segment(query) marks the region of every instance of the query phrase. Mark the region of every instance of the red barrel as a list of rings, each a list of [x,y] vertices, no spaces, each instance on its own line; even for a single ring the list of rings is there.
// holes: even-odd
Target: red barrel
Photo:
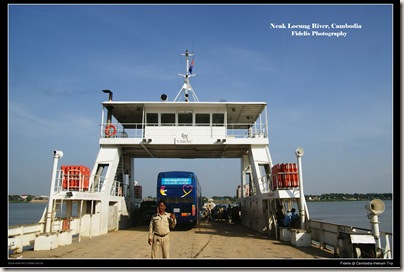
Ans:
[[[282,184],[281,175],[277,173],[281,172],[280,171],[280,164],[277,164],[272,167],[272,174],[271,172],[272,178],[272,187],[273,189],[277,189],[278,187],[282,187]]]
[[[89,167],[85,167],[84,170],[83,176],[84,180],[83,190],[88,190],[89,185],[90,171]]]
[[[285,187],[290,187],[291,185],[290,175],[289,172],[290,172],[289,170],[289,166],[290,164],[289,163],[285,163],[284,165],[285,179],[285,184],[284,182]]]
[[[63,231],[70,230],[70,219],[66,218],[67,219],[63,219],[62,224],[62,229]]]
[[[61,167],[62,175],[62,188],[65,189],[67,188],[67,183],[66,170],[66,166],[62,165]]]
[[[294,175],[293,173],[294,179],[294,186],[296,187],[300,186],[299,185],[298,170],[297,165],[295,162],[293,165],[293,169]]]

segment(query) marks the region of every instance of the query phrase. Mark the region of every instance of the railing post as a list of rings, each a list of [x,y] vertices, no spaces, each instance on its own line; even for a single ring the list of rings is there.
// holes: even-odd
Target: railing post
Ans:
[[[387,234],[385,234],[385,246],[383,254],[383,258],[391,259],[392,258],[391,253],[390,246],[389,235]]]
[[[305,229],[305,219],[306,221],[305,212],[305,199],[303,187],[303,178],[302,171],[301,156],[305,155],[304,154],[304,149],[300,147],[298,148],[297,148],[295,153],[297,158],[298,172],[299,182],[300,196],[299,201],[299,205],[300,211],[299,209],[299,214],[301,221],[301,225],[300,227],[301,229]]]
[[[23,248],[24,234],[24,226],[21,226],[20,229],[21,230],[20,235],[19,234],[16,238],[16,252],[19,253],[23,252]]]
[[[55,183],[56,176],[58,163],[58,160],[63,157],[63,153],[62,151],[55,150],[53,153],[54,162],[53,163],[53,169],[51,179],[50,193],[49,196],[47,211],[46,220],[46,233],[52,232],[51,231],[51,224],[53,205],[53,198]]]

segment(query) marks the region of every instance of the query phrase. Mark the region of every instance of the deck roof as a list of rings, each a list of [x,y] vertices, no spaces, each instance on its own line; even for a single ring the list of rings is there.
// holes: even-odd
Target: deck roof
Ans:
[[[255,123],[266,106],[266,102],[164,102],[166,101],[158,102],[131,102],[111,101],[107,101],[102,103],[104,107],[112,107],[112,114],[117,121],[124,124],[127,123],[138,124],[142,122],[144,108],[165,108],[170,109],[174,108],[179,110],[184,109],[190,109],[195,111],[203,109],[213,113],[217,112],[218,108],[223,109],[225,108],[227,112],[227,123],[244,125],[245,126],[252,125]]]

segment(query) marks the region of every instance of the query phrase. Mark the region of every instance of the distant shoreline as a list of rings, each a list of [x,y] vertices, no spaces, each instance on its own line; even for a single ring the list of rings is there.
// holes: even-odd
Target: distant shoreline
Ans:
[[[47,198],[46,200],[39,200],[23,201],[9,201],[9,203],[28,203],[26,204],[33,203],[46,203],[48,202]]]

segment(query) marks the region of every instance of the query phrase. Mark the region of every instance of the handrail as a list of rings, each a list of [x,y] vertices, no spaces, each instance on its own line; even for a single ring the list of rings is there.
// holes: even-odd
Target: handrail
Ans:
[[[164,124],[159,126],[154,124],[145,125],[141,123],[101,123],[101,138],[143,138],[144,136],[145,128],[156,128],[179,127],[184,127],[180,125],[177,126],[175,123],[169,124]],[[267,127],[265,123],[261,123],[257,126],[252,126],[248,123],[230,123],[225,127],[224,125],[220,126],[215,125],[215,124],[204,126],[200,124],[196,124],[193,126],[187,126],[199,129],[204,128],[213,128],[222,127],[226,129],[226,135],[230,136],[234,138],[268,138]],[[109,125],[114,125],[116,129],[113,135],[106,135],[105,128]],[[237,128],[241,126],[247,126],[250,128]]]
[[[373,232],[369,229],[353,227],[353,226],[342,225],[315,220],[310,219],[306,222],[308,222],[308,229],[311,233],[311,239],[320,245],[320,248],[332,250],[336,256],[338,245],[338,238],[339,232],[365,232],[371,234]],[[393,233],[380,231],[380,239],[382,247],[382,258],[387,259],[393,258],[392,257],[390,245],[393,238]]]
[[[78,187],[70,188],[69,185],[64,189],[62,185],[63,177],[63,170],[57,170],[57,176],[54,191],[52,192],[57,193],[67,191],[77,191],[81,192],[85,191],[87,193],[98,193],[102,191],[103,184],[106,182],[106,178],[99,175],[95,175],[93,181],[98,180],[98,182],[94,184],[94,182],[85,190],[81,183]],[[114,180],[111,188],[110,195],[115,196],[122,196],[129,197],[129,185],[125,184],[122,182]],[[86,177],[90,179],[92,175]]]

